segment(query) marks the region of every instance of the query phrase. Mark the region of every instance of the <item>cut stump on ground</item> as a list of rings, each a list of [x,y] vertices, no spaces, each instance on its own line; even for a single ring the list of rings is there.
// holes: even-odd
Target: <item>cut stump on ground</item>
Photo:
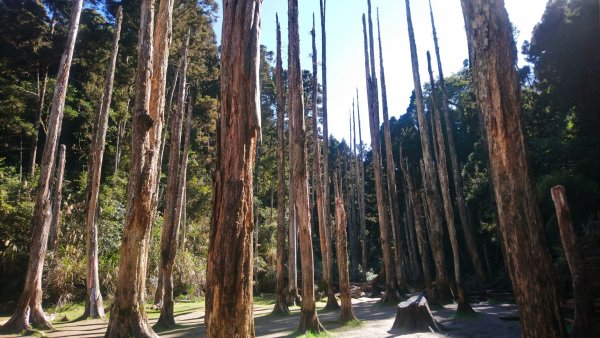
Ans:
[[[441,332],[441,327],[433,317],[424,294],[420,294],[413,296],[406,301],[399,303],[397,309],[397,314],[392,329],[401,329],[407,333],[428,332]]]

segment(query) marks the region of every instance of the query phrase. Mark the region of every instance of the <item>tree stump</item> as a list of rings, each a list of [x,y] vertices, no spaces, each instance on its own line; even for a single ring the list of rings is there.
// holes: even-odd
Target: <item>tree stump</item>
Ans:
[[[430,311],[427,300],[423,294],[418,294],[399,304],[398,305],[396,318],[392,327],[394,329],[401,329],[408,333],[427,332],[441,332],[440,326],[433,317]]]

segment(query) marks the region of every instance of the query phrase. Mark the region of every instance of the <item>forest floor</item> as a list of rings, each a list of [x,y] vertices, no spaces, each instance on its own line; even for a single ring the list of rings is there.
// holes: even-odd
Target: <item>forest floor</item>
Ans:
[[[396,314],[395,306],[380,306],[377,299],[362,298],[353,300],[354,313],[359,320],[343,325],[338,321],[339,311],[319,312],[319,319],[328,332],[320,336],[361,338],[374,337],[392,337],[396,336],[413,337],[520,337],[519,320],[503,320],[499,317],[513,319],[518,316],[515,304],[505,304],[484,302],[472,305],[477,315],[463,317],[455,315],[456,305],[448,305],[442,308],[432,309],[433,315],[444,328],[443,334],[423,333],[408,335],[399,330],[391,330]],[[273,304],[272,297],[255,297],[255,331],[257,337],[290,337],[298,336],[295,330],[299,322],[299,307],[293,307],[291,316],[279,316],[271,315]],[[81,337],[86,338],[103,337],[107,324],[107,320],[60,321],[76,317],[80,307],[64,308],[53,315],[55,329],[51,331],[42,331],[35,334],[39,336],[50,337]],[[157,333],[162,337],[178,338],[204,336],[204,302],[187,303],[181,302],[176,304],[175,310],[176,328]],[[159,313],[148,308],[148,316],[152,324],[156,323]],[[319,310],[324,307],[324,303],[319,302],[317,306]],[[0,323],[6,322],[7,317],[0,317]]]

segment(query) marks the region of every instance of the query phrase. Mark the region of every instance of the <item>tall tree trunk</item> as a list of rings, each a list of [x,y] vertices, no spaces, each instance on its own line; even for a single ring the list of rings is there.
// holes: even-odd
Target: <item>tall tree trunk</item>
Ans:
[[[50,233],[48,245],[50,250],[53,251],[58,248],[61,230],[61,219],[62,193],[64,173],[66,157],[66,148],[64,144],[60,146],[57,167],[56,180],[53,186],[52,218],[50,228]]]
[[[281,42],[281,31],[278,16],[276,13],[276,34],[277,44],[276,67],[275,73],[276,79],[277,109],[277,135],[278,139],[277,146],[277,173],[278,177],[277,198],[277,210],[278,214],[277,223],[277,264],[276,299],[273,314],[290,314],[287,302],[285,288],[285,256],[286,235],[285,212],[285,183],[284,134],[285,94],[283,76]]]
[[[362,277],[365,282],[367,278],[368,262],[366,235],[366,213],[365,209],[364,178],[364,145],[362,139],[360,112],[358,90],[357,88],[356,106],[359,136],[359,157],[357,161],[359,177],[358,180],[358,197],[359,211],[360,227],[361,255]]]
[[[452,173],[456,198],[456,202],[468,252],[476,274],[480,282],[484,282],[486,278],[481,260],[479,255],[471,221],[468,213],[463,190],[462,178],[460,174],[460,171],[454,138],[454,131],[450,122],[449,103],[442,66],[440,53],[431,2],[429,0],[431,22],[437,62],[439,77],[439,84],[442,95],[442,110],[446,132],[451,163]]]
[[[288,241],[288,292],[289,298],[288,303],[292,305],[296,304],[301,305],[301,298],[299,294],[298,287],[297,260],[298,240],[298,226],[295,203],[294,174],[294,168],[291,163],[294,163],[294,155],[292,151],[292,142],[293,138],[292,131],[294,122],[291,115],[290,91],[288,89],[288,95],[287,99],[288,105],[288,118],[289,164],[289,192]]]
[[[387,180],[388,188],[388,197],[392,220],[391,218],[392,238],[394,245],[396,280],[397,278],[398,287],[401,292],[407,291],[406,277],[404,273],[405,267],[403,241],[400,235],[400,214],[394,163],[390,129],[387,98],[387,91],[384,66],[379,17],[379,12],[377,8],[377,21],[380,69],[380,75],[384,133],[386,157]]]
[[[427,52],[427,62],[430,81],[433,117],[434,123],[433,132],[437,143],[438,159],[438,174],[444,206],[444,210],[453,256],[454,274],[457,292],[457,312],[462,313],[472,313],[473,311],[467,300],[465,291],[462,285],[462,276],[458,238],[454,218],[454,212],[451,201],[445,144],[442,130],[441,119],[437,97],[437,90],[434,79],[431,64],[431,57],[429,52]]]
[[[441,199],[440,192],[436,183],[436,178],[435,167],[430,142],[430,135],[428,126],[425,115],[423,99],[416,46],[410,8],[410,0],[405,0],[412,66],[416,100],[417,112],[424,166],[423,176],[424,180],[425,193],[430,222],[430,228],[429,237],[435,265],[437,288],[438,293],[435,297],[439,301],[443,303],[451,301],[451,297],[449,281],[447,274],[447,265],[444,253],[443,231],[443,227],[441,215]]]
[[[337,227],[336,235],[337,239],[337,257],[339,269],[338,269],[340,289],[341,308],[340,313],[340,322],[346,322],[356,320],[353,310],[350,293],[350,279],[348,267],[347,239],[346,228],[346,214],[344,209],[343,196],[340,195],[340,186],[341,182],[336,171],[334,175],[335,207],[335,216]]]
[[[521,332],[524,337],[564,337],[566,333],[561,318],[550,253],[546,242],[532,174],[529,167],[523,129],[519,85],[516,72],[516,51],[512,27],[502,0],[491,2],[483,0],[461,0],[467,36],[474,85],[481,112],[481,118],[486,131],[489,154],[491,178],[494,189],[502,240],[506,255],[506,262],[512,282],[521,321]]]
[[[327,293],[327,301],[326,308],[331,309],[335,309],[339,308],[332,285],[329,283],[332,281],[331,274],[333,261],[329,259],[329,252],[332,250],[330,240],[329,230],[325,220],[329,216],[325,214],[323,197],[324,185],[321,175],[321,161],[320,144],[318,132],[318,121],[317,98],[318,95],[317,58],[315,20],[313,13],[312,46],[312,55],[313,73],[312,84],[313,88],[312,97],[312,111],[314,159],[314,168],[315,176],[313,181],[316,189],[316,203],[318,219],[320,245],[322,258],[323,280],[322,278],[323,288]]]
[[[218,161],[214,184],[213,213],[207,271],[206,324],[208,337],[254,337],[252,274],[253,268],[253,178],[257,142],[260,131],[259,80],[259,48],[261,0],[244,0],[235,2],[226,0],[223,5],[224,10],[222,34],[221,81],[221,116],[218,134]]]
[[[403,173],[405,182],[406,182],[409,200],[411,201],[413,217],[415,226],[417,242],[421,259],[421,262],[426,289],[431,296],[432,292],[432,283],[433,269],[430,265],[429,257],[430,257],[427,243],[427,230],[425,225],[424,225],[422,212],[424,209],[418,192],[415,188],[408,164],[404,159],[402,153],[402,144],[400,147],[400,167]]]
[[[288,52],[288,62],[289,66],[288,73],[290,92],[289,110],[292,122],[291,143],[292,161],[290,165],[293,169],[293,188],[295,208],[299,231],[302,277],[302,296],[301,317],[298,330],[302,333],[309,331],[319,332],[323,329],[317,316],[314,291],[314,271],[308,190],[307,181],[307,160],[306,133],[304,113],[303,87],[300,60],[300,47],[298,13],[298,0],[288,0],[288,41],[289,45]]]
[[[70,24],[65,47],[59,67],[48,124],[48,130],[42,156],[41,171],[36,193],[33,220],[33,228],[29,259],[23,291],[19,299],[15,312],[7,322],[0,328],[0,332],[18,332],[31,329],[30,323],[34,325],[52,327],[42,309],[42,291],[41,287],[43,266],[47,249],[48,238],[52,216],[50,199],[51,181],[54,176],[56,155],[61,129],[72,58],[78,30],[82,4],[82,0],[75,0],[72,6]]]
[[[104,318],[104,311],[98,273],[98,230],[97,221],[99,205],[98,204],[103,157],[106,140],[106,133],[108,126],[109,113],[112,95],[114,76],[119,44],[122,19],[122,6],[118,6],[113,42],[105,83],[104,91],[96,117],[96,132],[93,141],[90,153],[90,161],[91,165],[88,170],[88,195],[86,215],[86,221],[87,233],[86,246],[87,268],[85,309],[82,318]]]
[[[596,322],[594,318],[593,295],[590,290],[588,278],[584,269],[583,259],[579,250],[577,243],[577,236],[572,223],[570,209],[566,195],[565,188],[559,185],[551,188],[551,195],[555,206],[561,239],[566,259],[570,269],[575,307],[574,322],[570,337],[588,337],[600,335],[600,325]]]
[[[371,3],[370,0],[368,2],[369,26],[369,38],[367,38],[367,29],[365,16],[363,13],[363,30],[364,36],[365,58],[366,77],[369,108],[369,120],[373,158],[373,168],[375,179],[377,205],[380,230],[380,237],[384,261],[385,279],[385,296],[383,301],[397,302],[399,299],[399,294],[396,287],[395,278],[394,260],[391,253],[391,247],[388,216],[386,208],[385,195],[383,180],[381,153],[381,148],[379,138],[379,110],[377,78],[375,69],[373,31],[371,15]]]
[[[178,102],[176,111],[173,112],[172,117],[168,175],[167,180],[167,193],[164,214],[164,222],[161,235],[160,252],[159,272],[162,277],[162,284],[161,315],[156,325],[163,327],[171,327],[175,325],[173,310],[174,303],[173,298],[173,267],[175,259],[179,230],[180,216],[177,216],[177,207],[180,196],[179,189],[179,182],[182,171],[180,164],[182,129],[183,120],[186,106],[186,97],[190,96],[190,109],[193,109],[193,103],[190,95],[187,95],[188,90],[186,81],[188,62],[187,58],[190,34],[190,30],[188,29],[182,52],[182,66],[181,77],[178,94]]]
[[[359,238],[357,228],[356,205],[356,195],[357,183],[356,178],[357,172],[355,169],[356,158],[355,145],[355,139],[353,123],[353,112],[349,112],[350,114],[349,118],[350,126],[349,144],[350,154],[348,164],[349,168],[348,169],[348,188],[349,192],[348,199],[348,205],[350,216],[350,234],[351,251],[350,249],[351,276],[357,276],[359,273]]]
[[[118,170],[121,156],[122,146],[122,140],[124,139],[125,133],[126,123],[126,119],[124,118],[123,120],[118,122],[117,137],[115,153],[115,162],[113,174],[115,177],[118,173]],[[127,111],[129,111],[129,102],[130,100],[128,98],[127,103]]]
[[[407,235],[407,241],[409,244],[408,252],[411,265],[411,269],[413,273],[412,277],[414,281],[419,281],[421,278],[421,267],[419,263],[419,258],[416,231],[415,232],[416,224],[414,213],[415,211],[415,205],[413,204],[412,179],[409,173],[405,175],[403,166],[405,166],[403,156],[402,146],[400,143],[399,152],[399,163],[400,171],[404,180],[403,188],[405,207],[406,211],[405,216],[405,224]],[[409,184],[411,185],[411,189],[408,188]]]
[[[159,167],[159,157],[164,116],[164,105],[166,74],[171,27],[173,0],[161,0],[156,23],[156,31],[154,31],[154,2],[150,0],[143,0],[141,6],[138,61],[135,106],[132,125],[131,162],[128,189],[128,200],[121,251],[119,272],[114,302],[112,306],[106,337],[157,337],[149,324],[144,308],[146,273],[152,226],[156,212],[156,195]]]

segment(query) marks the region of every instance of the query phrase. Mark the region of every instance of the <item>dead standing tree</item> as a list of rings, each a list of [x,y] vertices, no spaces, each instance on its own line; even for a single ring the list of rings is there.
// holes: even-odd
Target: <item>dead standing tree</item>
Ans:
[[[100,182],[102,171],[103,158],[105,147],[109,116],[117,57],[118,52],[122,20],[122,6],[118,6],[113,41],[108,70],[106,76],[104,91],[96,117],[96,128],[90,151],[90,166],[88,170],[86,223],[87,231],[86,249],[87,265],[86,293],[85,306],[84,312],[82,318],[104,318],[104,311],[98,273],[98,217]]]
[[[389,121],[387,94],[387,88],[385,78],[385,72],[384,68],[379,13],[377,8],[377,21],[379,49],[380,71],[381,92],[383,117],[384,136],[386,156],[386,163],[388,190],[388,196],[391,218],[392,239],[394,246],[395,269],[398,286],[400,292],[407,291],[406,277],[404,272],[405,266],[403,242],[400,236],[400,214],[393,154]]]
[[[468,44],[474,86],[481,113],[481,120],[486,132],[489,154],[491,179],[495,197],[507,266],[511,279],[519,312],[523,337],[566,337],[561,317],[550,252],[546,244],[542,219],[538,204],[534,182],[528,163],[523,125],[519,83],[516,71],[517,50],[513,38],[513,29],[508,17],[503,0],[492,2],[485,0],[461,0]]]
[[[298,330],[302,333],[309,331],[319,332],[323,329],[317,316],[314,291],[314,271],[310,219],[307,173],[307,159],[306,136],[302,76],[300,62],[300,47],[298,13],[298,0],[288,0],[288,41],[289,45],[288,52],[289,105],[289,110],[292,122],[291,143],[292,162],[290,164],[292,171],[293,189],[296,218],[299,230],[302,276],[302,296],[301,317]]]
[[[426,203],[430,227],[429,237],[434,260],[436,273],[437,291],[437,295],[429,295],[438,301],[443,303],[451,301],[451,296],[449,280],[447,274],[447,265],[444,251],[443,232],[443,227],[441,215],[441,199],[440,192],[436,183],[436,176],[434,159],[431,148],[429,129],[425,115],[423,97],[419,72],[418,58],[410,9],[410,0],[405,0],[412,66],[414,86],[416,101],[419,131],[423,156],[424,170],[422,171],[425,191]]]
[[[450,119],[448,94],[446,88],[437,36],[431,2],[429,0],[431,22],[439,76],[439,86],[441,90],[442,98],[442,110],[444,121],[451,163],[452,174],[456,199],[456,202],[468,252],[477,276],[480,282],[485,281],[485,274],[483,270],[483,266],[478,251],[476,241],[473,231],[464,196],[462,179],[459,166],[454,137],[454,131],[452,127]]]
[[[212,223],[208,259],[207,273],[206,324],[208,337],[254,337],[254,325],[252,304],[253,256],[252,250],[253,236],[253,174],[257,142],[260,130],[259,95],[259,56],[260,17],[262,0],[249,0],[235,1],[225,0],[222,31],[221,86],[221,98],[222,104],[218,135],[217,169],[215,173]]]
[[[434,140],[437,144],[438,162],[437,168],[444,208],[444,212],[450,240],[453,257],[454,273],[457,292],[457,312],[462,313],[470,313],[474,312],[468,302],[465,290],[462,284],[462,277],[458,237],[454,217],[454,212],[451,200],[450,192],[445,143],[442,130],[441,119],[437,97],[436,87],[431,66],[431,60],[430,53],[427,51],[427,62],[430,81],[433,118],[433,132]]]
[[[361,254],[362,276],[364,281],[366,281],[367,277],[368,261],[366,239],[366,217],[365,204],[364,183],[365,179],[364,176],[364,145],[362,140],[362,136],[358,90],[357,88],[356,109],[358,122],[359,144],[359,148],[357,161],[358,183],[358,200],[359,210],[360,230]]]
[[[42,308],[42,274],[47,248],[50,225],[52,218],[50,192],[51,194],[51,181],[54,176],[58,143],[64,114],[64,108],[73,53],[77,36],[83,0],[74,0],[72,6],[70,24],[65,47],[59,67],[48,124],[48,129],[41,162],[41,171],[36,193],[33,220],[33,228],[30,252],[23,292],[20,297],[15,311],[9,320],[0,328],[0,332],[19,332],[32,329],[30,324],[41,326],[52,327]]]
[[[284,135],[285,93],[283,79],[281,40],[281,31],[278,17],[276,14],[276,34],[277,44],[276,67],[275,74],[276,78],[277,110],[277,135],[278,139],[277,156],[277,172],[278,178],[277,201],[277,209],[278,213],[277,224],[277,271],[276,294],[276,299],[273,313],[286,314],[290,313],[287,302],[285,288],[285,253],[286,235],[285,212],[285,180]]]
[[[141,5],[138,50],[138,64],[137,69],[135,106],[132,126],[131,161],[125,222],[120,258],[120,266],[114,302],[112,306],[110,319],[105,337],[158,337],[149,324],[145,310],[145,288],[147,264],[152,225],[154,221],[156,205],[155,201],[159,168],[159,163],[164,113],[164,104],[168,50],[170,42],[173,0],[161,0],[156,21],[156,30],[154,30],[154,0],[143,0]]]
[[[327,292],[327,303],[326,307],[333,309],[339,308],[332,285],[331,286],[332,279],[331,274],[333,270],[331,266],[333,263],[332,257],[329,253],[332,249],[328,226],[325,219],[329,217],[325,212],[324,193],[324,185],[321,174],[321,161],[320,144],[318,132],[318,124],[317,97],[318,95],[317,58],[315,20],[313,13],[313,28],[311,32],[312,38],[312,63],[313,67],[312,88],[312,112],[314,159],[314,168],[315,176],[313,180],[316,191],[316,204],[318,219],[320,245],[322,257],[323,278],[322,281],[324,290]]]
[[[375,179],[377,206],[380,231],[380,238],[382,247],[385,275],[385,296],[383,301],[395,302],[399,299],[399,295],[395,281],[393,258],[391,252],[391,245],[389,233],[389,223],[385,200],[385,188],[383,182],[382,172],[381,149],[379,138],[379,110],[377,78],[375,70],[373,32],[371,16],[371,2],[368,0],[369,26],[369,37],[367,37],[367,28],[365,15],[363,13],[363,26],[366,78],[366,84],[368,97],[369,115],[369,122],[371,138],[371,144],[373,156],[373,168]]]
[[[350,291],[350,281],[348,265],[347,240],[346,228],[347,222],[344,206],[343,196],[341,196],[341,181],[337,172],[334,172],[334,179],[335,207],[335,217],[337,230],[336,232],[338,269],[340,288],[341,309],[340,312],[340,321],[345,322],[356,320],[352,307]]]

